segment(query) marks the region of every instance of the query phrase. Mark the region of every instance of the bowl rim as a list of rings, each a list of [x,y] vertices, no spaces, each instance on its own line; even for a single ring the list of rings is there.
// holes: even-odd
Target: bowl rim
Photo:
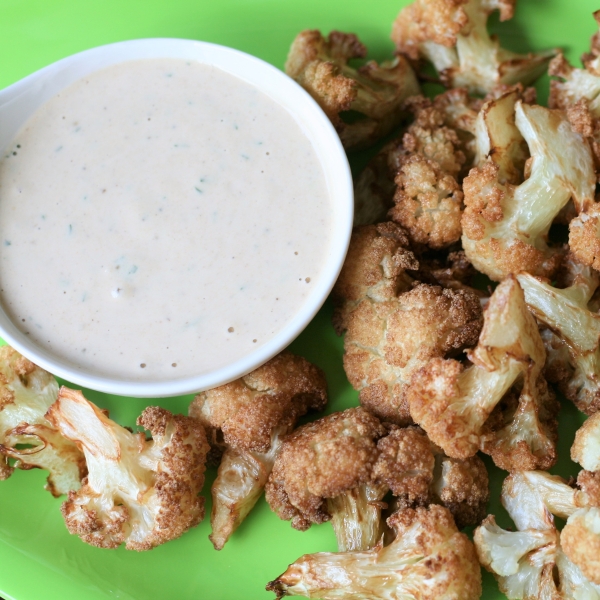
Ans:
[[[12,140],[20,127],[35,110],[62,89],[86,75],[121,62],[150,58],[180,58],[197,61],[217,67],[260,89],[288,111],[312,142],[325,176],[334,215],[332,237],[323,269],[299,311],[269,340],[231,364],[195,376],[154,381],[126,380],[93,373],[60,358],[35,344],[19,331],[0,305],[0,336],[24,356],[56,376],[86,388],[115,395],[146,398],[168,397],[194,393],[222,385],[245,375],[263,364],[283,350],[302,332],[324,303],[338,277],[349,245],[354,211],[352,175],[345,152],[335,128],[315,100],[299,85],[279,69],[257,57],[229,47],[207,42],[174,38],[146,38],[103,45],[68,56],[33,73],[0,91],[0,126],[3,107],[29,112],[17,125],[11,120],[12,133],[0,141],[2,148]]]

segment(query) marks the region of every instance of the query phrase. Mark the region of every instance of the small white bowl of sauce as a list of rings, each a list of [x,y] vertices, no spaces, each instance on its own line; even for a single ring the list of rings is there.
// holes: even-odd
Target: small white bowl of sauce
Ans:
[[[275,67],[242,52],[209,43],[172,39],[126,41],[93,49],[58,61],[0,92],[0,335],[28,358],[56,375],[85,387],[124,396],[161,397],[192,393],[226,383],[258,367],[287,346],[309,323],[328,295],[343,263],[351,231],[353,207],[352,181],[345,153],[327,117],[305,91]]]

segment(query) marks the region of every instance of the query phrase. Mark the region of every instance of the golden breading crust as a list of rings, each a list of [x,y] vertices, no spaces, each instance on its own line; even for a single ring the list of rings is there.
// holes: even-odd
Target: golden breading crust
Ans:
[[[348,317],[345,341],[344,367],[350,383],[359,391],[361,404],[383,420],[402,425],[411,424],[411,419],[404,391],[413,373],[434,357],[443,357],[476,343],[482,324],[482,313],[479,298],[469,290],[453,290],[419,283],[414,289],[386,302],[375,302],[369,298],[364,299]]]
[[[464,90],[453,90],[445,93],[432,100],[423,96],[416,96],[409,99],[406,103],[406,108],[414,114],[414,121],[408,128],[403,137],[404,160],[413,154],[418,154],[437,163],[441,170],[455,177],[465,173],[463,169],[467,169],[472,165],[466,165],[465,140],[473,139],[467,133],[474,134],[476,111],[471,109],[471,105],[475,102]],[[469,114],[473,118],[466,121],[459,121],[455,114],[459,107],[463,114]],[[400,156],[398,162],[398,168],[402,166],[404,161]]]
[[[489,478],[484,462],[477,456],[466,459],[457,459],[446,457],[440,460],[441,466],[441,478],[434,488],[436,495],[434,501],[443,505],[451,512],[459,529],[469,525],[479,524],[485,516],[489,497]]]
[[[287,427],[292,428],[298,418],[310,410],[323,410],[327,401],[327,384],[323,372],[304,358],[283,352],[249,374],[230,383],[198,394],[190,406],[189,415],[200,420],[207,431],[211,446],[223,449],[227,446],[240,450],[266,452],[270,448],[273,431],[277,428]]]
[[[586,500],[586,505],[600,507],[600,472],[583,470],[579,472],[577,479],[577,485],[581,490],[585,496]]]
[[[424,432],[418,426],[396,429],[378,441],[379,457],[373,469],[372,477],[375,482],[385,483],[396,497],[401,497],[403,506],[413,506],[424,505],[428,503],[435,465],[435,459],[431,443]]]
[[[390,222],[356,228],[352,235],[347,256],[339,277],[333,289],[332,295],[335,306],[334,319],[334,327],[339,336],[346,329],[348,316],[365,297],[370,297],[379,302],[395,298],[399,293],[407,291],[412,287],[413,279],[405,271],[417,269],[419,264],[409,246],[408,236],[403,228]]]
[[[292,520],[292,527],[301,530],[307,530],[312,523],[321,523],[331,518],[326,508],[325,499],[335,497],[370,480],[372,468],[377,459],[378,453],[376,441],[386,433],[386,429],[376,418],[359,406],[329,415],[299,428],[284,440],[265,488],[266,499],[272,509],[282,520]]]
[[[578,566],[585,577],[594,584],[600,584],[600,537],[597,533],[600,520],[600,512],[596,507],[575,514],[570,518],[561,533],[560,542],[565,554],[574,564]]]

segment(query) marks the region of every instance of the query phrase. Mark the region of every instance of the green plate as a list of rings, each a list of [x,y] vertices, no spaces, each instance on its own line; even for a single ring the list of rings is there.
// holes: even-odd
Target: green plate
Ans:
[[[210,529],[208,520],[175,541],[145,553],[91,548],[66,531],[59,509],[61,502],[43,489],[45,473],[35,471],[19,471],[0,485],[0,595],[9,600],[102,600],[109,598],[149,600],[158,599],[266,599],[274,596],[264,591],[264,585],[285,570],[288,564],[304,553],[337,549],[330,524],[315,526],[302,534],[277,518],[262,500],[221,552],[214,551],[208,539]],[[308,28],[357,32],[377,60],[393,52],[389,34],[394,17],[407,0],[380,0],[368,3],[351,0],[81,0],[0,0],[0,56],[4,56],[0,77],[0,89],[54,61],[90,47],[133,38],[156,37],[179,37],[221,43],[254,54],[282,69],[290,43],[298,31]],[[507,23],[491,23],[510,49],[524,51],[561,46],[572,62],[588,49],[589,38],[597,29],[591,14],[598,6],[593,0],[521,0],[516,19]],[[347,383],[341,364],[342,345],[330,326],[331,309],[327,303],[304,333],[290,347],[326,370],[330,391],[329,412],[357,404],[357,395]],[[109,409],[113,418],[123,425],[133,425],[141,410],[154,401],[122,398],[89,391],[88,398]],[[561,413],[561,452],[556,472],[566,476],[579,470],[569,459],[569,448],[582,416],[568,403]],[[497,500],[504,473],[490,466],[493,497],[489,511],[499,515],[502,526],[510,525]],[[186,413],[190,396],[163,400],[159,403],[172,411]],[[484,599],[502,598],[492,577],[485,574]],[[539,84],[540,100],[546,101],[548,80],[544,78]],[[355,170],[368,158],[364,153],[353,161]],[[206,495],[215,473],[209,471],[205,491]]]

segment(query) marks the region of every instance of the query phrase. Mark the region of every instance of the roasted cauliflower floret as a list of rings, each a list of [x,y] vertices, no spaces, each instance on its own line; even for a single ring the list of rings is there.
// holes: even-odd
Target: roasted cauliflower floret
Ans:
[[[442,170],[437,162],[416,154],[406,160],[395,178],[396,190],[394,197],[394,205],[388,213],[389,218],[405,227],[413,243],[436,249],[447,247],[460,239],[462,232],[461,226],[463,191],[453,175]]]
[[[572,197],[577,206],[593,201],[595,177],[589,148],[580,135],[574,132],[562,112],[525,104],[517,98],[515,92],[509,92],[485,105],[479,115],[479,135],[482,139],[481,146],[493,149],[492,155],[479,166],[473,169],[463,183],[465,209],[462,219],[462,243],[467,256],[477,269],[498,282],[509,274],[524,271],[537,275],[550,277],[560,265],[561,249],[550,248],[547,242],[548,232],[553,220]],[[525,154],[519,143],[519,133],[527,142],[531,156],[525,164],[527,178],[519,184],[518,173],[524,163]]]
[[[407,55],[414,60],[423,58],[434,64],[441,80],[448,87],[467,87],[471,93],[484,95],[499,85],[528,84],[543,74],[550,59],[556,54],[555,50],[534,54],[521,55],[502,48],[495,36],[490,36],[487,30],[487,21],[492,11],[499,10],[501,22],[512,18],[516,0],[416,0],[400,12],[393,25],[392,38],[399,52]]]
[[[225,450],[212,489],[213,503],[211,517],[212,534],[210,538],[215,548],[220,550],[247,515],[261,495],[283,438],[293,429],[298,418],[310,410],[323,410],[327,401],[327,385],[323,372],[303,358],[284,352],[244,377],[219,387],[198,394],[190,406],[189,414],[200,421],[207,431],[213,449]]]
[[[502,502],[517,527],[517,531],[507,531],[496,525],[494,517],[490,515],[475,532],[474,541],[481,564],[495,575],[501,591],[509,598],[526,600],[551,598],[556,600],[589,599],[600,599],[600,587],[587,579],[578,566],[571,561],[561,544],[562,540],[555,526],[552,514],[563,518],[580,513],[577,507],[578,493],[559,477],[542,472],[523,472],[513,474],[505,480],[502,492]]]
[[[82,478],[87,474],[83,455],[72,442],[62,437],[44,416],[47,410],[58,396],[58,384],[53,376],[30,361],[8,346],[3,346],[0,350],[0,480],[8,478],[13,471],[7,459],[12,458],[16,460],[16,467],[22,469],[41,468],[49,471],[46,487],[55,497],[80,487]]]
[[[348,60],[366,57],[367,49],[354,34],[332,31],[326,38],[318,30],[307,30],[298,34],[291,47],[285,67],[285,72],[303,86],[319,104],[336,128],[345,148],[354,149],[371,145],[398,125],[404,117],[402,106],[407,98],[419,93],[419,86],[414,72],[406,59],[400,56],[378,65],[374,60],[357,69],[349,66]],[[351,123],[344,121],[343,113],[347,111],[354,111],[363,117]]]
[[[318,524],[332,519],[333,513],[353,504],[352,500],[345,501],[339,497],[371,483],[371,473],[378,456],[377,441],[388,432],[377,418],[359,407],[332,414],[297,429],[284,440],[265,488],[266,498],[271,508],[282,520],[291,520],[294,529],[307,530],[313,523]],[[352,539],[343,525],[349,521],[341,517],[333,520],[334,526],[341,526],[336,532],[339,545],[356,544],[355,548],[370,548],[377,540]],[[385,488],[377,499],[370,500],[375,503],[382,499]],[[373,522],[379,521],[379,512],[375,512]],[[362,532],[354,530],[350,532],[357,536]],[[373,506],[376,511],[381,511],[381,506]],[[378,536],[377,528],[370,530]]]
[[[418,284],[411,290],[393,299],[381,302],[366,297],[348,316],[345,341],[344,368],[350,382],[360,393],[360,403],[383,420],[402,425],[411,424],[406,395],[412,375],[430,359],[455,354],[476,343],[482,323],[480,300],[477,295],[467,290],[444,289],[438,286]]]
[[[459,458],[472,456],[480,449],[491,454],[495,462],[502,468],[513,470],[551,466],[556,458],[556,423],[552,396],[541,374],[545,358],[545,353],[535,320],[526,307],[522,290],[514,278],[509,278],[498,286],[491,297],[484,314],[484,325],[477,347],[468,353],[471,365],[465,368],[459,361],[434,358],[413,375],[407,393],[411,416],[425,430],[432,441],[440,446],[449,457]],[[518,407],[511,414],[511,419],[493,432],[486,431],[485,425],[494,409],[516,383],[519,392]]]
[[[195,419],[171,413],[159,407],[146,408],[136,423],[151,432],[153,439],[148,441],[143,433],[133,433],[117,424],[79,392],[62,387],[56,401],[48,410],[47,417],[63,436],[75,443],[84,453],[89,473],[78,492],[71,491],[61,508],[68,530],[90,545],[105,548],[115,548],[124,543],[129,550],[147,550],[180,536],[204,518],[204,499],[198,496],[204,481],[205,460],[209,447],[203,427]]]
[[[460,239],[462,232],[463,192],[460,184],[472,165],[481,165],[489,156],[493,162],[501,159],[501,183],[505,182],[505,170],[512,176],[509,182],[517,184],[529,156],[526,143],[516,127],[508,125],[516,99],[528,99],[530,94],[519,85],[507,89],[495,91],[479,113],[467,105],[469,98],[463,90],[466,107],[462,114],[449,113],[449,107],[457,108],[453,102],[447,101],[450,94],[458,95],[459,89],[447,92],[433,102],[418,97],[407,101],[415,114],[415,122],[410,126],[403,139],[404,157],[395,176],[396,191],[394,197],[395,206],[389,210],[388,216],[406,228],[413,243],[435,249],[447,247]],[[493,109],[503,96],[509,96],[509,119],[500,119]],[[489,119],[490,111],[495,118]]]
[[[550,62],[549,73],[556,78],[551,81],[550,87],[549,106],[565,110],[574,129],[589,141],[593,152],[597,174],[600,174],[600,37],[597,32],[592,39],[591,52],[582,57],[584,65],[583,69],[574,68],[566,59],[561,52]],[[593,13],[596,20],[600,25],[600,10]]]
[[[474,158],[475,120],[482,101],[471,97],[464,89],[449,90],[432,100],[421,96],[416,96],[407,100],[405,106],[414,116],[414,121],[407,129],[403,136],[387,144],[370,162],[361,173],[355,183],[355,225],[364,225],[384,220],[389,209],[393,207],[396,188],[395,178],[406,161],[414,155],[418,155],[429,161],[433,161],[444,174],[460,182],[471,166]]]
[[[402,600],[477,600],[482,594],[480,569],[472,543],[464,534],[459,533],[448,510],[434,505],[428,508],[406,509],[394,513],[388,520],[388,524],[394,531],[396,536],[393,542],[384,548],[381,543],[370,551],[339,553],[321,553],[303,556],[289,567],[286,572],[267,585],[267,590],[275,592],[278,598],[286,596],[301,596],[331,600],[340,598]]]
[[[571,450],[571,458],[585,469],[579,473],[577,480],[579,490],[575,496],[575,504],[579,507],[585,507],[571,513],[561,534],[561,543],[567,556],[581,569],[585,577],[600,587],[600,501],[600,413],[596,413],[585,421],[583,425],[576,433],[575,440]]]
[[[572,401],[583,412],[589,415],[595,413],[600,407],[600,316],[588,309],[588,305],[600,281],[596,271],[571,259],[567,262],[575,273],[570,286],[560,290],[526,273],[519,274],[517,278],[524,292],[526,302],[538,321],[549,327],[544,336],[548,354],[554,359],[548,370],[550,375],[563,394]],[[557,356],[564,350],[563,357]]]
[[[414,280],[406,271],[418,269],[419,264],[410,248],[409,240],[405,230],[394,223],[388,222],[375,225],[362,226],[355,229],[351,238],[347,255],[341,271],[332,293],[335,308],[333,325],[339,336],[346,330],[348,317],[365,298],[370,298],[375,302],[383,302],[394,299],[402,292],[410,290]]]
[[[489,494],[487,470],[482,460],[476,456],[463,460],[449,458],[431,442],[419,427],[396,428],[389,434],[378,441],[379,457],[373,469],[372,478],[376,484],[384,485],[392,491],[395,508],[411,508],[433,504],[441,504],[450,510],[459,528],[469,525],[478,524],[484,517]]]

